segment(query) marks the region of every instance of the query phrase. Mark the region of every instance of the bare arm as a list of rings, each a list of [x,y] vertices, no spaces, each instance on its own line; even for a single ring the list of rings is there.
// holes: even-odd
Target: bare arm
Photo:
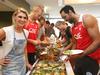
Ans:
[[[28,39],[28,42],[33,44],[34,45],[39,45],[41,41],[38,39],[36,40]]]
[[[100,35],[98,27],[98,23],[95,17],[94,17],[90,15],[84,15],[84,24],[87,29],[87,30],[89,34],[93,40],[92,44],[87,48],[86,49],[83,54],[83,56],[87,55],[93,52],[99,47],[100,43]]]
[[[6,57],[7,58],[4,58],[0,59],[0,65],[5,66],[10,63],[10,59]],[[0,29],[0,41],[4,40],[5,36],[5,33],[3,29]]]
[[[0,40],[3,40],[5,37],[5,33],[3,29],[0,29]]]
[[[72,40],[70,38],[71,43],[70,41],[70,45],[69,43],[64,49],[65,50],[71,49],[71,48],[73,44]]]
[[[1,59],[0,60],[0,65],[5,66],[10,63],[10,59],[8,58],[3,58]]]

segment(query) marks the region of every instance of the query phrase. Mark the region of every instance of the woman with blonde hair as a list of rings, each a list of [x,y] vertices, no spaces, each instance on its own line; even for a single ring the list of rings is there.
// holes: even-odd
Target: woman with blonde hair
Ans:
[[[28,19],[28,14],[26,10],[22,8],[18,8],[17,11],[16,9],[12,16],[12,25],[7,27],[4,27],[0,29],[0,41],[2,41],[2,46],[0,46],[0,57],[1,59],[8,58],[6,59],[10,61],[9,62],[4,64],[3,66],[2,64],[2,74],[5,75],[25,75],[26,69],[26,65],[31,68],[28,63],[27,58],[25,47],[27,42],[26,40],[28,36],[28,34],[29,34],[27,30],[23,29],[24,25],[27,23]]]

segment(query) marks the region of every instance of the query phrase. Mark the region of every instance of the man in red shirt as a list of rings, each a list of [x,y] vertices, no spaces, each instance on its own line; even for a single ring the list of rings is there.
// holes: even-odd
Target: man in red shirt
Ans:
[[[37,40],[39,28],[39,23],[38,25],[37,21],[39,18],[39,16],[40,18],[43,12],[43,8],[42,7],[38,5],[39,6],[35,6],[32,10],[32,11],[29,16],[29,21],[27,25],[25,26],[25,30],[26,28],[29,32],[28,40],[27,49],[28,56],[28,60],[31,65],[34,65],[32,64],[36,61],[37,57],[36,50],[36,45],[39,44],[39,41]]]
[[[75,75],[97,75],[98,70],[99,68],[99,64],[98,64],[100,61],[100,35],[98,27],[98,23],[95,17],[89,14],[82,15],[78,15],[75,11],[73,7],[69,5],[67,5],[63,7],[60,11],[60,13],[63,19],[67,21],[72,24],[73,24],[72,29],[72,33],[74,40],[77,40],[72,43],[74,43],[73,48],[73,49],[77,49],[84,50],[84,52],[80,55],[75,58],[76,60],[74,72],[75,72]]]

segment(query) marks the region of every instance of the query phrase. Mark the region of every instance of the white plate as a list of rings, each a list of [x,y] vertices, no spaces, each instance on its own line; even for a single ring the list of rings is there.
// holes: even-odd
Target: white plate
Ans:
[[[63,55],[59,57],[61,58],[60,59],[63,61],[69,57],[67,55]]]
[[[68,51],[64,51],[63,54],[70,55],[79,54],[83,52],[83,50],[66,50]]]
[[[42,55],[47,54],[47,52],[45,51],[40,54]]]

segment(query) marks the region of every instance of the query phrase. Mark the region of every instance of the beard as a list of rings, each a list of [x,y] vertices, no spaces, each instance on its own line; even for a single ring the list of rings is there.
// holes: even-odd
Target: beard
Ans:
[[[75,21],[74,18],[71,18],[68,22],[72,24],[76,22]]]

